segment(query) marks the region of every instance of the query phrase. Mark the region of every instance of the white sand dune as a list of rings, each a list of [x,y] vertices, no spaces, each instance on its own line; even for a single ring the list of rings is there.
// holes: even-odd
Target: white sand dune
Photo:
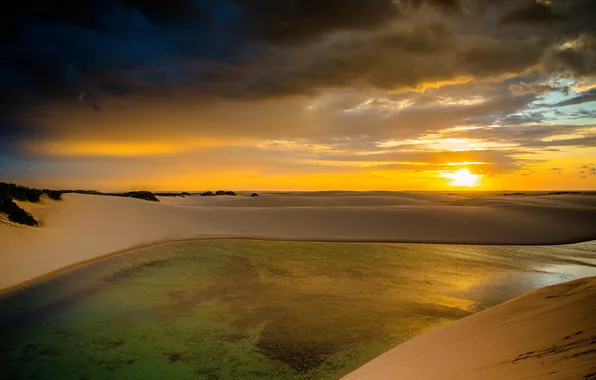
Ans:
[[[486,380],[559,379],[564,380],[575,379],[592,380],[596,378],[596,276],[547,287],[465,318],[417,337],[404,343],[375,359],[343,378],[343,380],[452,380],[479,379]]]
[[[129,198],[73,194],[65,194],[63,202],[44,199],[41,204],[21,203],[22,207],[31,212],[44,226],[36,228],[20,226],[4,221],[0,225],[0,288],[5,288],[61,268],[113,252],[159,241],[194,238],[217,237],[335,241],[374,241],[496,244],[551,244],[596,239],[596,197],[588,195],[498,197],[494,196],[475,198],[429,193],[365,192],[322,192],[284,195],[263,194],[258,197],[163,197],[159,203]]]

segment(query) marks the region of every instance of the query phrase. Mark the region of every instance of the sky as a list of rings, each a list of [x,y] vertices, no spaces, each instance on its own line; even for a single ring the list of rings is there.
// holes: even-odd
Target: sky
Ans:
[[[115,190],[204,190],[208,189],[309,190],[596,190],[596,0],[192,0],[150,1],[136,0],[56,1],[37,4],[24,0],[6,4],[0,17],[0,180],[41,188]]]

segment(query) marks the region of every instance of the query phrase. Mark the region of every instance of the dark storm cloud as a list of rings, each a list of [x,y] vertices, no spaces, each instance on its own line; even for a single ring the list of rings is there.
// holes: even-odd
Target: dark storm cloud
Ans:
[[[528,41],[501,40],[485,36],[459,36],[442,23],[430,22],[402,28],[398,27],[388,31],[371,35],[352,35],[315,46],[310,51],[310,55],[304,56],[303,51],[288,52],[278,64],[267,68],[267,75],[252,74],[252,78],[260,78],[257,82],[243,89],[254,96],[266,97],[273,93],[278,96],[299,93],[308,93],[321,88],[344,87],[356,84],[362,84],[389,90],[415,87],[428,83],[447,81],[462,77],[475,78],[498,77],[503,74],[523,71],[539,62],[543,52],[540,44]],[[257,72],[262,73],[263,67],[256,67]]]
[[[47,3],[34,7],[26,1],[22,3],[15,2],[3,10],[2,23],[8,37],[0,49],[3,59],[0,68],[1,97],[4,102],[29,103],[37,99],[74,98],[86,91],[89,98],[103,94],[113,95],[152,92],[170,89],[192,77],[187,67],[187,61],[197,58],[228,63],[233,62],[235,52],[244,39],[239,31],[234,29],[234,23],[239,16],[222,1],[218,7],[213,7],[212,2],[186,1],[169,2],[125,1],[100,1],[89,4],[85,2],[63,1]]]
[[[0,66],[1,97],[4,102],[29,103],[36,99],[59,98],[75,99],[85,91],[85,101],[97,107],[106,98],[135,95],[167,97],[186,96],[209,98],[254,99],[313,93],[322,88],[348,86],[361,83],[385,89],[416,86],[427,82],[448,80],[464,76],[481,79],[519,72],[538,64],[551,40],[529,39],[534,35],[504,36],[475,33],[475,24],[489,13],[485,4],[499,5],[507,1],[434,1],[352,0],[346,1],[284,0],[273,2],[261,0],[199,1],[190,0],[167,2],[132,0],[97,1],[91,4],[63,0],[32,7],[28,2],[12,3],[4,13],[4,27],[9,30],[7,43],[1,48],[4,60]],[[563,66],[579,71],[582,51],[556,51],[552,64],[555,69]]]
[[[544,3],[534,2],[524,7],[513,10],[505,15],[501,20],[501,24],[534,24],[534,23],[538,24],[560,22],[568,19],[564,14],[560,14],[549,5]]]
[[[30,123],[19,123],[4,117],[0,116],[0,156],[3,155],[14,154],[20,150],[18,144],[22,139],[34,137],[39,138],[44,135],[44,130]]]
[[[249,32],[264,40],[278,44],[288,44],[299,43],[316,39],[328,33],[349,30],[366,30],[377,29],[386,25],[391,22],[399,22],[401,17],[410,12],[415,11],[426,6],[434,7],[440,11],[460,11],[459,0],[324,0],[280,0],[276,1],[262,0],[231,0],[246,16],[244,24]]]
[[[530,2],[477,0],[448,1],[338,0],[282,0],[274,2],[262,0],[188,0],[167,2],[132,0],[101,0],[90,3],[62,0],[34,6],[28,1],[9,3],[2,13],[3,43],[0,47],[0,100],[7,105],[0,111],[6,118],[27,113],[44,104],[85,104],[98,110],[109,110],[111,105],[132,99],[141,107],[167,100],[209,100],[216,99],[253,101],[304,94],[313,95],[324,89],[357,87],[402,90],[440,82],[497,81],[543,65],[548,72],[568,71],[577,74],[594,72],[594,39],[581,33],[591,30],[586,16],[587,2],[580,0],[558,12],[566,15],[567,19],[546,30],[547,37],[533,31],[491,30],[490,19],[526,6]],[[511,90],[522,95],[515,97],[500,96],[474,107],[451,106],[409,110],[387,117],[372,116],[374,124],[367,132],[376,137],[400,136],[430,128],[435,130],[460,124],[522,123],[507,114],[518,110],[549,89],[547,85],[514,83]],[[322,136],[360,134],[370,114],[363,114],[341,120],[343,124],[323,131]],[[565,38],[582,36],[582,43],[554,49],[562,37],[553,37],[562,27]],[[539,115],[523,115],[526,123],[540,121]],[[395,132],[396,125],[406,132]]]
[[[276,43],[293,43],[306,41],[314,39],[326,33],[343,30],[375,29],[400,15],[399,9],[393,0],[328,0],[324,1],[314,0],[280,0],[276,1],[262,0],[231,0],[246,14],[245,24],[248,30],[264,40]]]
[[[577,45],[565,48],[555,50],[550,57],[546,60],[545,65],[548,70],[555,72],[567,72],[579,77],[586,76],[591,76],[596,74],[596,36],[583,37],[578,41]]]

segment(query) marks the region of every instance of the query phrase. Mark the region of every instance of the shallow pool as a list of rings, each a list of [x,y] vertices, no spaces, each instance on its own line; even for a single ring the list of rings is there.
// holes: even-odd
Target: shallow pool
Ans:
[[[235,240],[210,240],[163,244],[110,257],[71,269],[0,296],[0,378],[13,379],[336,379],[397,344],[426,331],[545,285],[596,274],[596,242],[563,246],[536,247],[278,242]]]

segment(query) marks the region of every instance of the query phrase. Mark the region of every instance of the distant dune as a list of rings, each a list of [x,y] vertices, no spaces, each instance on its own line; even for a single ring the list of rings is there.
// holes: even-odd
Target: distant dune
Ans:
[[[15,224],[0,216],[0,238],[1,244],[0,287],[4,288],[70,265],[117,251],[161,241],[195,238],[226,237],[293,240],[415,242],[493,244],[554,244],[596,239],[596,197],[592,195],[498,196],[469,197],[432,193],[382,192],[320,192],[283,195],[261,193],[259,197],[241,196],[199,197],[160,197],[160,203],[130,198],[77,194],[63,194],[64,201],[53,201],[43,198],[41,203],[18,202],[21,207],[32,214],[40,223],[41,227],[28,227]]]
[[[491,380],[554,379],[567,380],[572,379],[591,380],[596,379],[596,299],[596,276],[547,287],[465,318],[417,337],[400,345],[375,359],[343,378],[343,380]]]

